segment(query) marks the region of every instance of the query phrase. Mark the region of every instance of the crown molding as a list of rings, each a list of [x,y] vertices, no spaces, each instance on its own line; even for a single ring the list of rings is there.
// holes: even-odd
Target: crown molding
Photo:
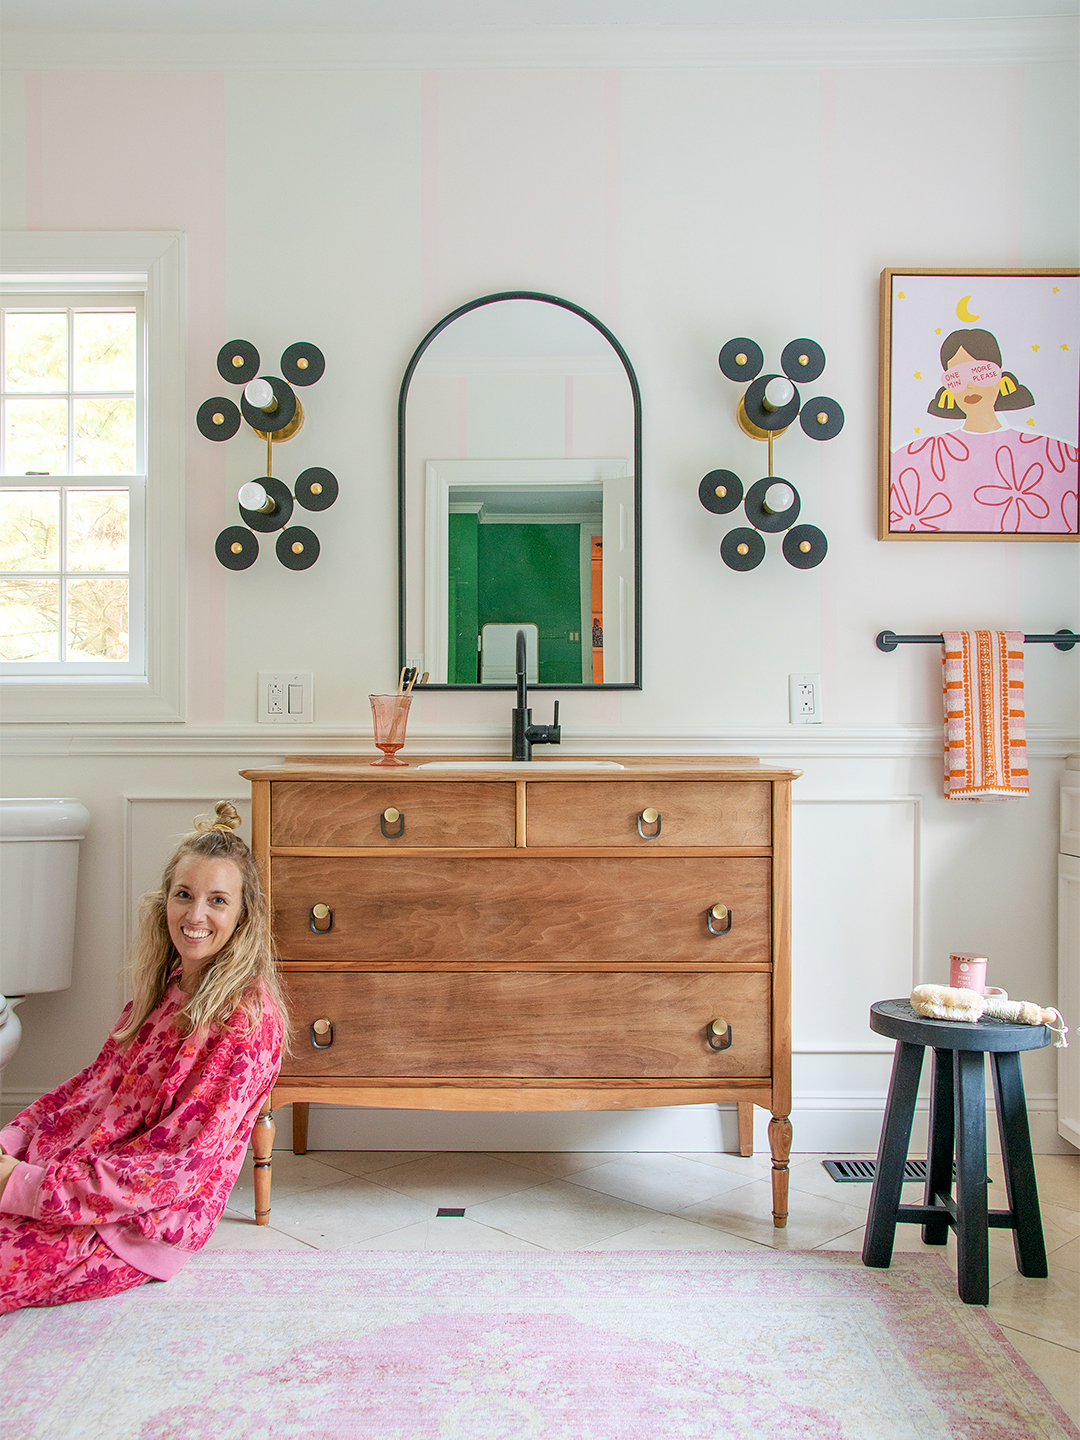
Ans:
[[[361,30],[334,32],[314,30],[188,31],[7,29],[2,68],[12,70],[264,70],[639,69],[766,68],[889,65],[1019,64],[1069,60],[1077,55],[1079,23],[1071,15],[818,25],[499,26]]]
[[[3,755],[8,762],[24,758],[171,758],[226,757],[243,764],[286,762],[296,756],[361,759],[376,753],[362,727],[312,725],[289,727],[258,725],[185,725],[132,723],[117,725],[5,725],[0,732]],[[942,726],[938,725],[780,726],[655,733],[618,727],[578,728],[561,752],[568,758],[575,755],[679,757],[745,755],[793,763],[822,759],[903,759],[941,755]],[[508,755],[509,734],[507,725],[441,726],[413,724],[409,732],[411,755],[431,758]],[[1063,760],[1080,750],[1080,736],[1061,728],[1028,726],[1028,752],[1032,759]]]

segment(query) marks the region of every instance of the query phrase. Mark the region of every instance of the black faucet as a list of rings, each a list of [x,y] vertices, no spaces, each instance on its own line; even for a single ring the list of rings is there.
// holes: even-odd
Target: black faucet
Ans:
[[[555,700],[553,721],[552,725],[532,725],[531,720],[531,709],[527,707],[526,635],[524,629],[518,629],[516,637],[516,665],[517,705],[512,711],[512,761],[530,761],[532,744],[561,744],[561,728],[559,724],[559,702]]]

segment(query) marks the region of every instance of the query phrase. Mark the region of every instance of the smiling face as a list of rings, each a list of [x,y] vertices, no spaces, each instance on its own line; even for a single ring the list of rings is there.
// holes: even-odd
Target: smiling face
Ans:
[[[182,963],[181,987],[190,993],[204,966],[221,951],[233,935],[242,913],[242,873],[233,860],[185,854],[176,865],[166,902],[166,916],[169,935]]]
[[[999,378],[995,377],[992,383],[982,385],[971,383],[971,371],[964,376],[966,382],[959,391],[953,392],[955,403],[965,416],[964,429],[973,432],[990,432],[1001,428],[1000,422],[993,411],[999,394]],[[979,367],[978,363],[962,345],[947,361],[948,372],[965,365]]]

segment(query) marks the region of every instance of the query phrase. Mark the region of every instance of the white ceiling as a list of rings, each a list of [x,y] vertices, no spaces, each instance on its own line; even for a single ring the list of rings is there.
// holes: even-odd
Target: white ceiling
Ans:
[[[1076,0],[947,0],[850,0],[581,0],[3,0],[4,27],[43,30],[235,31],[356,31],[368,29],[583,26],[792,25],[827,25],[883,22],[1076,15]]]

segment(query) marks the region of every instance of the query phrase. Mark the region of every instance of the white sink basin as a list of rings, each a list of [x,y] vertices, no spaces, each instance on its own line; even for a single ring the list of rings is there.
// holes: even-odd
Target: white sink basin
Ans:
[[[539,761],[464,760],[460,761],[432,761],[423,763],[416,768],[423,769],[466,771],[506,771],[515,772],[582,771],[622,770],[626,767],[617,762],[593,760]]]

